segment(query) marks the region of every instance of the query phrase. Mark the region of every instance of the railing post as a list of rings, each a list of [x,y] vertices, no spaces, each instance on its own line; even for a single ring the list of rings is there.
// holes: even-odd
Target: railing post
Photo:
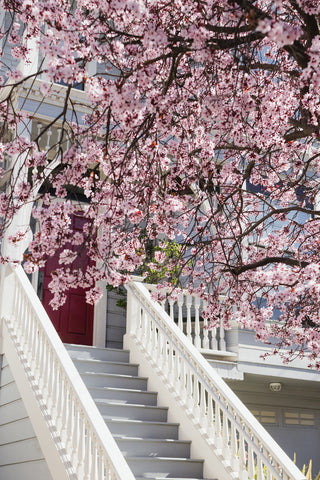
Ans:
[[[139,308],[135,299],[135,298],[130,289],[128,289],[127,292],[127,307],[126,326],[126,330],[128,335],[133,334],[136,332],[138,324]]]

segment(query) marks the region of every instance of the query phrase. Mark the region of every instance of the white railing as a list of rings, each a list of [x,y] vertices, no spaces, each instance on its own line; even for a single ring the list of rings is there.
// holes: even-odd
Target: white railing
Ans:
[[[172,393],[179,404],[180,409],[189,418],[200,433],[202,438],[211,449],[212,455],[220,458],[228,471],[222,478],[231,478],[243,480],[301,480],[306,479],[301,472],[208,363],[195,347],[189,341],[160,305],[152,300],[149,292],[143,284],[134,281],[128,287],[128,312],[127,335],[132,354],[135,348],[145,357],[146,361],[151,362],[154,370],[168,387],[168,394]]]
[[[201,350],[205,350],[213,354],[222,355],[229,353],[226,338],[226,333],[221,321],[220,326],[208,329],[208,320],[202,317],[202,312],[204,305],[200,298],[193,294],[191,295],[184,291],[175,299],[169,296],[159,303],[162,307],[175,322],[180,330],[184,333],[197,349]],[[144,284],[150,292],[155,292],[157,287],[151,284]]]
[[[65,462],[70,468],[70,478],[80,480],[134,480],[134,477],[75,367],[21,266],[14,269],[8,266],[2,272],[2,298],[1,317],[9,334],[34,391],[50,430],[58,432],[61,452]]]

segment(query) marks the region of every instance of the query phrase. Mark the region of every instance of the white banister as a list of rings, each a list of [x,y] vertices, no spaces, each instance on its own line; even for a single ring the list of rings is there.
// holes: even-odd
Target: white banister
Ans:
[[[56,457],[60,455],[65,471],[61,468],[60,473],[50,462],[50,458],[45,458],[54,480],[69,478],[73,480],[136,480],[118,447],[59,337],[21,266],[13,268],[8,265],[1,271],[1,331],[3,352],[10,358],[18,358],[25,374],[23,381],[30,383],[29,392],[34,392],[33,402],[38,402],[39,420],[47,429],[46,443],[50,442],[50,435],[58,437]],[[41,445],[41,438],[39,441],[45,454],[47,445]],[[37,430],[37,419],[33,419],[35,430]]]
[[[210,353],[225,356],[229,354],[236,355],[232,352],[228,352],[225,330],[221,322],[218,328],[212,328],[208,329],[208,322],[206,318],[202,318],[202,312],[205,306],[203,302],[195,294],[191,295],[186,292],[179,294],[177,299],[175,300],[170,297],[166,298],[160,302],[163,309],[170,315],[171,319],[175,321],[180,329],[199,351],[206,350]],[[155,292],[157,287],[151,284],[144,284],[150,292]]]
[[[305,480],[304,476],[279,446],[209,364],[197,349],[186,337],[181,330],[164,310],[159,303],[153,301],[146,286],[136,281],[126,286],[128,293],[127,333],[125,337],[126,347],[130,347],[132,358],[140,360],[140,366],[153,369],[155,380],[159,385],[159,396],[164,388],[166,400],[172,397],[177,407],[174,414],[184,430],[182,419],[186,423],[191,422],[198,444],[200,453],[205,459],[205,476],[209,478],[248,480]],[[223,466],[218,474],[217,461],[213,462],[213,458],[218,459]]]

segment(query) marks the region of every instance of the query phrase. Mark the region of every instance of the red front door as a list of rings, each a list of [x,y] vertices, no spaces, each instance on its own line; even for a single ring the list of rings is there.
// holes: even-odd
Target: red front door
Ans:
[[[49,290],[48,285],[52,279],[51,272],[59,268],[58,258],[60,251],[55,256],[50,258],[47,262],[43,274],[43,286],[42,303],[48,314],[60,337],[63,342],[86,345],[92,345],[93,337],[93,321],[94,307],[86,302],[85,297],[85,290],[82,288],[74,288],[66,293],[67,299],[64,305],[57,310],[53,310],[49,304],[52,296]],[[72,219],[74,231],[82,230],[82,226],[85,220],[81,217],[75,215]],[[88,263],[88,259],[84,254],[81,260],[84,264]]]

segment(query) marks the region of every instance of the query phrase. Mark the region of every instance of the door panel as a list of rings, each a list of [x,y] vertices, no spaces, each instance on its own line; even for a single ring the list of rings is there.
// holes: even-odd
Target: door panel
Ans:
[[[63,342],[87,345],[92,345],[93,335],[93,327],[94,307],[86,303],[85,298],[85,289],[79,287],[70,289],[66,294],[67,298],[65,304],[57,310],[53,310],[49,304],[52,296],[48,286],[52,278],[50,273],[60,267],[58,260],[62,249],[57,252],[55,256],[51,257],[47,262],[43,272],[42,303],[48,314],[60,337]],[[74,215],[72,219],[74,231],[81,230],[85,220],[83,217]],[[84,266],[88,265],[89,260],[83,251],[79,255],[78,262]],[[68,246],[63,247],[73,249],[74,247]]]

